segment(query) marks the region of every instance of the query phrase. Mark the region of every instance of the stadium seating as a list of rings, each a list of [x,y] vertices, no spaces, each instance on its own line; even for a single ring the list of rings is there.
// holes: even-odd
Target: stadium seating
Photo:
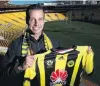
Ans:
[[[52,21],[52,20],[48,14],[47,12],[45,15],[45,20],[48,21]]]
[[[52,21],[63,20],[65,19],[65,16],[61,13],[46,13],[45,15],[45,19],[49,21]]]

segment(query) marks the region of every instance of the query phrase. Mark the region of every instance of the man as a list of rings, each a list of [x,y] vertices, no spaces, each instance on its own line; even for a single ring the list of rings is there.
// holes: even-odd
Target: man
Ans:
[[[20,37],[13,41],[9,47],[7,52],[4,58],[1,63],[2,65],[2,67],[0,71],[4,71],[0,73],[1,76],[5,76],[14,74],[15,75],[16,73],[20,73],[22,72],[29,67],[31,67],[33,62],[34,62],[34,54],[46,51],[47,50],[54,48],[58,48],[59,46],[60,45],[56,42],[55,42],[51,39],[43,32],[44,24],[45,23],[44,20],[44,11],[41,5],[37,4],[33,4],[35,5],[31,5],[27,8],[26,13],[26,22],[28,26],[28,27],[24,34]]]

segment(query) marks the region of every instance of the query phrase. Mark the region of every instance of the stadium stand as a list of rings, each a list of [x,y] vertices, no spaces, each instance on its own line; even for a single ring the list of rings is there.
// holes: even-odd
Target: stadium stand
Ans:
[[[49,17],[53,20],[59,20],[57,17],[57,15],[56,17],[54,13],[49,13],[48,16],[51,16]]]
[[[60,20],[64,20],[66,17],[61,13],[55,13],[55,17],[56,15],[59,19]]]
[[[5,21],[11,22],[11,23],[16,25],[22,28],[26,27],[23,25],[25,25],[21,20],[16,17],[11,14],[13,13],[5,13],[0,15],[1,18],[7,20]]]
[[[48,21],[52,21],[52,20],[48,14],[49,13],[45,14],[45,20]]]
[[[61,13],[46,13],[45,16],[45,20],[50,21],[64,20],[65,18],[65,16]]]

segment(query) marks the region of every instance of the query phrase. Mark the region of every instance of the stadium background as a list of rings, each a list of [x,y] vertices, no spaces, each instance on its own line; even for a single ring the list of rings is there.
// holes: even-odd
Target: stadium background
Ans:
[[[82,82],[82,86],[99,86],[100,84],[100,79],[99,81],[100,75],[99,76],[100,71],[99,67],[100,68],[99,60],[100,54],[99,56],[100,48],[100,1],[84,1],[86,2],[80,1],[55,1],[43,2],[42,0],[41,4],[44,8],[46,13],[45,14],[45,26],[44,31],[51,36],[58,40],[61,44],[61,46],[66,47],[66,48],[72,45],[91,45],[94,51],[95,55],[94,60],[94,64],[95,66],[93,75],[88,77],[85,73],[84,76],[84,78]],[[0,1],[0,59],[1,61],[3,57],[7,49],[7,48],[11,42],[13,40],[20,36],[27,27],[27,26],[25,23],[25,10],[27,6],[31,3],[38,3],[36,2],[31,2],[27,4],[13,4],[12,2],[6,1]],[[1,81],[3,80],[1,79],[0,79]],[[22,3],[21,1],[20,3]]]

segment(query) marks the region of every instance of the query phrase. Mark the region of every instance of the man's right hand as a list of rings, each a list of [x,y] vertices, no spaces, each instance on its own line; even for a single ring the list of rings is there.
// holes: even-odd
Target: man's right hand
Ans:
[[[33,65],[34,59],[34,55],[28,55],[25,60],[22,66],[17,69],[21,70],[25,70]]]

